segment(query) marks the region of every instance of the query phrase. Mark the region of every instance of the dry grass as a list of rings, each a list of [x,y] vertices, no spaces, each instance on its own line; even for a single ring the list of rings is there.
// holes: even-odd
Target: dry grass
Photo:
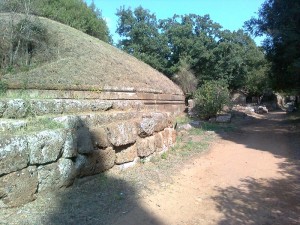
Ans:
[[[70,27],[45,18],[40,18],[41,22],[48,28],[50,42],[48,47],[53,56],[48,63],[37,64],[34,68],[24,72],[16,73],[4,74],[3,80],[8,83],[10,88],[16,88],[20,89],[24,88],[43,89],[74,90],[82,90],[105,89],[110,87],[123,88],[130,88],[139,91],[152,91],[164,93],[182,94],[181,90],[166,77],[146,64],[110,45]],[[0,14],[1,23],[9,19],[9,14]]]

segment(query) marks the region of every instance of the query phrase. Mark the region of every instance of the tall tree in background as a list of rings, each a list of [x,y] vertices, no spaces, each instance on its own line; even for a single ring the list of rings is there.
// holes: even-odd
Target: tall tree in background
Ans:
[[[271,77],[275,88],[285,90],[297,89],[300,90],[300,11],[300,0],[266,0],[258,12],[258,18],[253,18],[245,23],[245,27],[253,34],[257,36],[266,35],[267,37],[263,44],[263,47],[266,52],[268,58],[272,63],[272,70]]]
[[[179,16],[175,15],[171,18],[161,20],[157,20],[156,16],[149,11],[139,7],[132,11],[130,8],[126,9],[123,7],[118,10],[119,21],[117,31],[122,39],[118,42],[118,47],[140,59],[157,69],[176,81],[182,81],[184,85],[183,89],[194,86],[186,83],[194,80],[192,77],[196,77],[198,85],[202,85],[205,81],[216,80],[225,80],[231,89],[246,89],[250,91],[257,91],[252,85],[256,84],[255,77],[264,77],[266,63],[263,51],[256,46],[254,41],[247,34],[241,30],[234,32],[221,30],[221,25],[212,21],[208,15],[201,16],[193,14]],[[188,79],[183,79],[183,75],[191,74],[195,75]]]

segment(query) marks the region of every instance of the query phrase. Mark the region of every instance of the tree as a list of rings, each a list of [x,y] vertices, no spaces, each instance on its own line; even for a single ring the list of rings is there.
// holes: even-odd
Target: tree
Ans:
[[[258,13],[258,18],[253,18],[246,22],[245,23],[245,28],[252,34],[258,36],[265,34],[267,37],[263,43],[263,47],[266,52],[267,58],[272,63],[270,77],[273,82],[273,86],[277,89],[285,90],[296,89],[300,90],[300,31],[300,0],[266,0],[261,7]]]
[[[96,8],[96,7],[93,1],[89,7],[83,0],[16,0],[3,0],[0,2],[0,6],[2,6],[2,12],[11,12],[12,5],[15,12],[21,13],[25,13],[26,9],[29,14],[41,16],[63,23],[97,38],[106,42],[112,42],[107,25],[105,21],[102,17],[100,10]]]

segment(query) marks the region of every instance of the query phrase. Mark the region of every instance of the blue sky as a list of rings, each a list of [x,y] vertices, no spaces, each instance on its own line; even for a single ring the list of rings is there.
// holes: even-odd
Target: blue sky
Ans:
[[[173,1],[162,0],[94,0],[94,2],[98,8],[102,11],[102,15],[106,20],[111,33],[115,42],[118,40],[118,35],[115,34],[118,18],[115,14],[121,6],[130,7],[133,9],[139,6],[141,6],[146,9],[150,10],[150,12],[155,14],[158,19],[164,19],[172,17],[174,14],[181,15],[193,13],[202,16],[209,13],[211,19],[223,26],[223,29],[236,30],[241,29],[245,21],[256,15],[260,7],[265,0],[171,0]],[[262,38],[256,38],[255,41],[259,46]],[[89,5],[92,0],[86,0]]]

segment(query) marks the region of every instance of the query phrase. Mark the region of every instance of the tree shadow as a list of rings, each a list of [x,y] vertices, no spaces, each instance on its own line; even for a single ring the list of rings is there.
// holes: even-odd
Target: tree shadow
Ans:
[[[261,179],[256,179],[252,177],[248,177],[240,180],[241,184],[237,186],[231,186],[224,188],[214,187],[218,194],[212,197],[218,209],[224,216],[218,224],[222,225],[229,224],[300,224],[300,159],[299,155],[300,149],[300,130],[294,128],[299,125],[287,122],[282,114],[276,112],[265,118],[258,119],[252,118],[250,122],[246,122],[242,124],[241,129],[237,130],[239,134],[225,135],[221,132],[218,134],[224,139],[229,140],[239,144],[242,144],[254,151],[267,151],[277,157],[283,159],[278,165],[278,171],[282,174],[284,178]]]

